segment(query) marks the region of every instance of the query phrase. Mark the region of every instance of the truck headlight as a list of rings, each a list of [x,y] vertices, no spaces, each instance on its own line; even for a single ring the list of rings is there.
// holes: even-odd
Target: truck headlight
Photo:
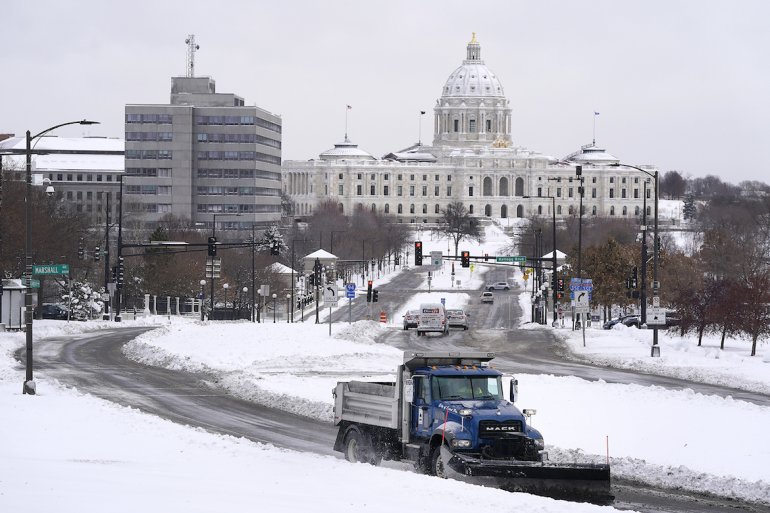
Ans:
[[[467,417],[472,415],[473,411],[470,409],[460,409],[457,413],[461,416]]]
[[[533,439],[534,443],[537,448],[542,450],[544,447],[544,439],[542,438],[535,438],[537,439]]]
[[[459,448],[470,448],[471,446],[471,441],[469,440],[457,439],[453,439],[451,443],[452,447]]]

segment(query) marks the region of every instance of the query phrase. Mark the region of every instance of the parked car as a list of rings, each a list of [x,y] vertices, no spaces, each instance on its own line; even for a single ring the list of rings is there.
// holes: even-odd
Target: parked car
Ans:
[[[496,283],[487,284],[485,287],[488,291],[497,290],[508,290],[510,289],[510,285],[506,282],[494,282]]]
[[[485,291],[484,293],[483,291],[480,297],[480,302],[485,303],[493,303],[494,299],[494,297],[493,293],[489,291]]]
[[[467,315],[463,309],[447,309],[446,311],[447,323],[450,328],[454,327],[458,327],[462,328],[467,331],[468,327],[467,320]]]
[[[67,320],[67,310],[59,305],[57,304],[50,304],[46,303],[36,309],[35,314],[35,318],[39,312],[42,312],[42,318],[45,319]]]
[[[637,314],[628,315],[622,316],[618,318],[609,320],[604,323],[603,328],[606,329],[612,329],[615,325],[620,323],[627,326],[639,327],[640,318]]]
[[[418,324],[419,320],[419,310],[409,310],[403,317],[403,329],[407,330],[410,328],[416,328]]]

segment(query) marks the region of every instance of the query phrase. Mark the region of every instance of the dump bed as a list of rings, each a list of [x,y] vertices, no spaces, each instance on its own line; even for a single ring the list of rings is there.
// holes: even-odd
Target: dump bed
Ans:
[[[399,404],[400,396],[397,392],[396,383],[379,383],[355,381],[338,383],[334,390],[335,403],[334,412],[334,421],[336,425],[343,421],[352,422],[375,426],[395,429],[399,429]]]

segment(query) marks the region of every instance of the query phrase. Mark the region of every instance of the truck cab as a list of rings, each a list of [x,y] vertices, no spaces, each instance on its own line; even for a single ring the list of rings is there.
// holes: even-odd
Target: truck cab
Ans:
[[[539,431],[530,426],[521,411],[503,396],[503,374],[479,362],[469,365],[442,365],[413,368],[411,377],[414,393],[411,405],[411,425],[410,434],[414,441],[420,440],[429,441],[432,437],[440,435],[454,452],[487,459],[515,459],[521,461],[542,461],[543,438]],[[510,388],[511,399],[515,398],[515,379]]]

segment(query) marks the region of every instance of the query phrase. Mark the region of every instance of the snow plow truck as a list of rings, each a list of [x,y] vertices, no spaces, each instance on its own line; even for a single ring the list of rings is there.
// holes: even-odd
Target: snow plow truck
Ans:
[[[382,460],[411,461],[419,471],[441,477],[455,477],[512,491],[520,491],[557,498],[606,504],[612,501],[609,464],[549,463],[542,434],[527,421],[535,411],[520,410],[513,404],[517,395],[517,380],[510,378],[508,401],[503,394],[504,375],[489,365],[495,354],[486,352],[429,352],[405,352],[403,362],[397,369],[396,382],[339,382],[333,390],[334,404],[334,422],[339,428],[333,449],[343,453],[347,461],[379,464]]]

